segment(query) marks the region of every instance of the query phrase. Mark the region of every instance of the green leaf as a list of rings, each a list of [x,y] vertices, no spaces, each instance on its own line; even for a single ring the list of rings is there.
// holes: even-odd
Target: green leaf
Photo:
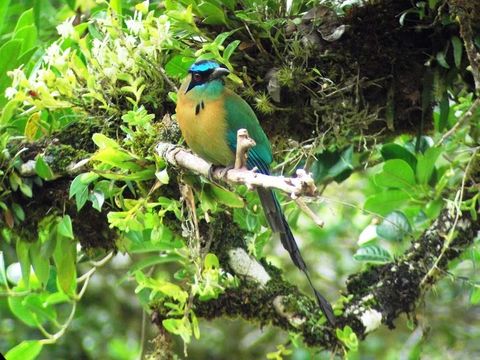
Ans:
[[[439,65],[447,69],[451,68],[450,67],[447,62],[446,60],[445,53],[442,51],[441,51],[436,54],[436,59]]]
[[[69,194],[69,198],[75,197],[76,202],[77,210],[78,211],[83,207],[88,199],[88,183],[84,183],[82,179],[83,179],[85,174],[80,174],[73,180],[70,186]]]
[[[455,36],[452,36],[451,41],[453,46],[454,60],[455,66],[459,69],[460,69],[461,63],[462,58],[463,48],[462,42],[459,37]]]
[[[412,229],[407,217],[400,211],[393,211],[384,218],[381,224],[377,226],[376,231],[377,235],[385,239],[395,241],[401,241],[404,237],[410,233]]]
[[[158,241],[154,243],[147,241],[142,242],[133,244],[128,247],[128,252],[133,254],[138,253],[142,253],[155,252],[172,250],[182,248],[184,243],[177,239],[173,241]]]
[[[405,161],[400,159],[391,159],[393,160],[388,160],[384,163],[383,168],[381,172],[375,175],[374,180],[377,185],[382,187],[404,189],[411,190],[415,183],[415,176],[413,171],[409,164]]]
[[[195,62],[194,58],[187,57],[180,55],[175,55],[166,63],[165,67],[165,71],[168,76],[176,78],[183,78],[188,74],[188,70],[191,65]]]
[[[443,151],[441,147],[432,147],[427,149],[424,154],[418,154],[418,160],[416,170],[416,176],[419,184],[427,184],[429,181],[433,173],[435,168],[435,164],[439,156]]]
[[[230,207],[237,208],[243,208],[245,205],[244,200],[239,196],[233,192],[224,189],[212,184],[210,188],[212,194],[216,201]]]
[[[80,211],[88,200],[88,187],[85,187],[82,192],[78,193],[75,195],[76,205],[77,211]]]
[[[19,185],[20,191],[26,196],[30,198],[32,198],[33,194],[31,185],[27,184],[26,182],[22,181]]]
[[[228,31],[230,32],[225,32],[221,33],[214,39],[213,43],[217,45],[218,46],[222,45],[224,42],[234,31]],[[223,10],[222,11],[223,13]]]
[[[35,170],[38,176],[40,176],[42,179],[49,180],[53,179],[54,175],[53,172],[49,166],[45,161],[43,157],[39,155],[39,156],[36,157]]]
[[[100,133],[94,133],[92,137],[93,142],[101,149],[110,148],[120,149],[120,146],[115,140],[111,139],[104,135]]]
[[[358,339],[355,332],[351,329],[351,327],[347,325],[343,329],[337,328],[336,331],[336,335],[339,340],[351,351],[356,351],[358,348]]]
[[[24,54],[36,46],[37,38],[37,29],[33,23],[23,27],[16,31],[12,39],[20,40],[22,43],[20,54]]]
[[[371,224],[370,224],[363,230],[359,236],[357,243],[360,247],[376,239],[377,237],[377,225]]]
[[[42,252],[42,244],[38,240],[31,245],[29,253],[30,254],[30,258],[35,274],[40,282],[42,287],[45,287],[48,281],[50,272],[50,259],[49,261],[50,256],[46,257],[43,250]]]
[[[223,57],[226,62],[228,62],[233,53],[238,46],[241,42],[240,40],[234,40],[226,47],[223,53]]]
[[[350,146],[345,149],[332,151],[326,150],[321,153],[315,154],[315,160],[311,166],[311,170],[316,183],[324,182],[332,179],[337,182],[341,182],[348,178],[352,172],[353,166],[353,146]]]
[[[470,298],[470,302],[472,305],[476,305],[480,303],[480,286],[476,284],[472,290]]]
[[[4,260],[3,251],[0,251],[0,286],[5,286],[7,285],[7,281],[5,269],[5,264]]]
[[[95,190],[89,195],[89,198],[92,203],[92,207],[98,211],[100,212],[102,208],[104,202],[105,196],[103,192]]]
[[[390,143],[382,146],[381,153],[382,157],[386,160],[396,159],[400,159],[406,161],[411,167],[414,171],[416,167],[417,160],[414,154],[404,147],[398,144],[394,143]]]
[[[72,226],[72,221],[69,215],[64,215],[61,220],[58,224],[57,228],[58,234],[62,236],[67,238],[74,239],[73,227]]]
[[[24,306],[23,301],[25,297],[19,296],[12,296],[8,298],[8,305],[10,310],[14,316],[24,323],[30,327],[37,327],[37,321],[36,319],[29,309]]]
[[[92,38],[100,40],[103,40],[104,35],[99,30],[95,22],[89,22],[88,27],[88,31]]]
[[[192,331],[189,320],[186,316],[181,319],[166,319],[162,321],[162,324],[166,330],[172,333],[180,336],[185,343],[189,343],[192,335]]]
[[[207,2],[203,2],[198,5],[198,9],[200,10],[200,14],[204,17],[203,23],[210,25],[227,25],[227,21],[223,10],[219,7]]]
[[[43,303],[43,306],[55,305],[61,303],[69,302],[71,300],[70,299],[65,293],[61,292],[56,292],[47,296]]]
[[[194,336],[197,341],[200,337],[200,332],[198,320],[194,312],[192,311],[190,312],[191,322]]]
[[[11,1],[12,0],[4,0],[0,1],[0,34],[4,33],[3,32],[3,27],[6,22],[6,20],[5,22],[6,16],[9,10],[9,5]]]
[[[34,17],[33,8],[32,8],[23,12],[20,16],[17,22],[15,27],[14,32],[15,33],[19,30],[34,23]]]
[[[26,308],[30,310],[34,314],[35,314],[40,323],[43,323],[48,320],[55,322],[57,318],[56,310],[51,306],[44,306],[44,299],[48,296],[37,294],[32,294],[25,297],[23,303]]]
[[[18,100],[12,99],[5,104],[1,112],[1,114],[0,123],[6,125],[11,119],[18,107],[20,103]],[[0,98],[2,97],[0,93]]]
[[[448,93],[445,91],[439,103],[439,114],[438,127],[438,131],[442,131],[443,130],[448,126],[448,122],[450,113],[450,106],[449,102]]]
[[[123,17],[122,16],[122,0],[110,0],[110,6],[113,11],[114,9],[114,11],[119,18]]]
[[[21,53],[22,41],[18,40],[11,40],[3,44],[0,48],[0,74],[3,74],[0,77],[0,103],[1,107],[6,101],[4,94],[5,89],[11,84],[11,79],[7,76],[3,75],[9,71],[14,69],[18,67],[19,63],[18,59]]]
[[[60,288],[63,292],[71,297],[74,296],[76,288],[76,242],[66,237],[58,236],[55,249],[53,256],[57,271],[57,278]]]
[[[216,255],[212,253],[208,253],[205,257],[204,261],[204,265],[205,269],[218,269],[220,266],[219,261]]]
[[[5,355],[6,360],[32,360],[36,358],[40,353],[42,351],[43,345],[40,341],[34,340],[30,340],[26,341],[23,341],[8,351]]]
[[[29,255],[29,249],[31,244],[21,240],[17,238],[16,245],[16,252],[18,261],[20,262],[22,274],[22,278],[27,289],[29,287],[30,273],[30,267],[31,265]]]
[[[382,264],[392,261],[392,257],[388,251],[382,247],[377,245],[369,245],[364,247],[360,247],[357,251],[353,256],[354,259],[358,261],[371,263]]]
[[[99,150],[92,158],[94,160],[100,161],[106,164],[117,167],[121,169],[136,171],[142,170],[140,166],[132,162],[135,158],[130,154],[123,150],[110,147]]]
[[[75,177],[75,178],[70,185],[69,194],[69,198],[71,198],[77,194],[81,192],[89,185],[82,182],[82,174],[79,175]]]
[[[168,184],[169,182],[169,176],[166,168],[162,170],[155,173],[156,178],[158,179],[161,184]]]
[[[364,205],[364,209],[373,213],[376,213],[384,216],[396,209],[400,208],[403,205],[410,199],[410,196],[405,192],[401,190],[394,190],[390,189],[380,193],[375,194],[369,197],[366,201]]]
[[[183,258],[177,254],[168,254],[163,256],[154,255],[137,262],[135,262],[129,270],[129,273],[132,274],[138,270],[142,270],[142,269],[160,264],[174,262],[182,262]]]
[[[20,205],[16,203],[12,203],[11,208],[13,212],[18,220],[23,221],[25,220],[25,213],[23,209]]]

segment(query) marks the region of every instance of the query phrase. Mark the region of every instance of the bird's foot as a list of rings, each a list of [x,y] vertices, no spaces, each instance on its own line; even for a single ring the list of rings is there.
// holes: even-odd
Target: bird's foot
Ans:
[[[215,180],[213,176],[214,172],[218,169],[220,169],[220,177],[223,178],[225,177],[228,171],[234,168],[234,167],[230,165],[225,167],[223,166],[214,165],[212,164],[209,169],[208,172],[208,180],[215,183]]]

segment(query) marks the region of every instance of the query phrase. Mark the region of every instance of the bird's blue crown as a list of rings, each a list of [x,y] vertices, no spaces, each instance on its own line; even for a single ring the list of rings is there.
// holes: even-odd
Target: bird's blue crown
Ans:
[[[213,70],[219,67],[221,65],[214,61],[210,60],[202,60],[195,63],[189,68],[189,72],[205,72],[209,70]]]

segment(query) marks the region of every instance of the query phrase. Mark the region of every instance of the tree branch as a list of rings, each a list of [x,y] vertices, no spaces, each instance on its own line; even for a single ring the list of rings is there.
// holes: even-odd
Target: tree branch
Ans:
[[[450,209],[444,209],[439,217],[410,247],[399,259],[386,264],[372,267],[349,278],[343,295],[347,302],[334,304],[335,309],[343,309],[343,313],[337,319],[337,327],[342,328],[349,325],[360,339],[376,329],[382,324],[394,329],[394,321],[400,314],[405,313],[414,317],[415,308],[430,287],[446,274],[449,262],[459,257],[466,248],[471,245],[480,227],[479,221],[474,221],[469,212],[462,213],[455,222],[456,213]],[[320,321],[322,314],[315,302],[309,297],[301,293],[297,287],[283,280],[278,270],[264,261],[259,262],[247,254],[243,248],[233,248],[228,251],[228,261],[221,265],[241,279],[240,287],[227,289],[218,299],[201,301],[197,298],[194,302],[196,315],[208,319],[230,316],[276,326],[285,330],[301,334],[306,344],[332,350],[340,345],[333,329],[324,321]],[[166,316],[162,311],[168,310],[160,306],[156,310],[156,316]],[[446,239],[448,233],[455,234],[453,239]],[[228,243],[228,239],[223,239],[222,243]]]
[[[178,146],[168,143],[159,143],[156,148],[157,153],[171,164],[175,166],[179,166],[183,168],[205,177],[212,175],[213,179],[221,181],[226,181],[232,184],[241,184],[245,185],[249,188],[261,187],[280,190],[288,194],[293,198],[300,196],[315,196],[316,188],[313,180],[309,174],[302,170],[297,170],[297,177],[271,176],[257,173],[244,169],[225,169],[217,168],[210,172],[211,165],[201,158]]]

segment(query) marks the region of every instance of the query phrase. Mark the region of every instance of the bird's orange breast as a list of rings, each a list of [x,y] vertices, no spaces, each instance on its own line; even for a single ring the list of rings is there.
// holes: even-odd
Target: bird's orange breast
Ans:
[[[178,97],[176,112],[176,117],[185,140],[190,148],[201,157],[214,164],[227,166],[234,164],[234,155],[227,143],[226,135],[227,131],[226,111],[224,106],[223,97],[214,100],[208,99],[201,100],[197,99],[192,99],[183,95]]]

